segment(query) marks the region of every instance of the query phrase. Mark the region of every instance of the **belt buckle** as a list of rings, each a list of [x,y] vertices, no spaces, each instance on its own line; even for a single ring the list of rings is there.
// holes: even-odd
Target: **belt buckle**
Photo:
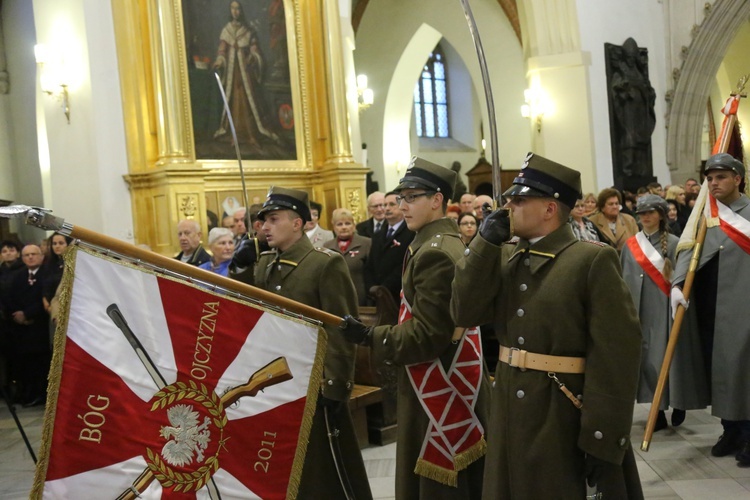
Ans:
[[[515,347],[509,348],[508,361],[509,366],[518,368],[522,371],[526,371],[525,366],[520,366],[521,358],[520,354],[522,349]],[[513,363],[514,357],[514,353],[519,355],[517,359],[515,364]]]

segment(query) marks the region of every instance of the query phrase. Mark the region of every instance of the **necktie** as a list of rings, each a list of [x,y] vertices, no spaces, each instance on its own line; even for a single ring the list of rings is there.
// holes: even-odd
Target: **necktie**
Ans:
[[[393,226],[389,226],[389,227],[386,234],[386,241],[390,240],[392,238],[394,231],[394,230]]]
[[[375,233],[379,232],[382,226],[382,221],[376,221],[375,224]]]

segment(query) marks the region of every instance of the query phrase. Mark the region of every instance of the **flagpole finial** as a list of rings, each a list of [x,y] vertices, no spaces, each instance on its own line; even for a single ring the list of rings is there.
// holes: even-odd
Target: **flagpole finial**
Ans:
[[[744,92],[745,86],[747,82],[750,77],[750,74],[746,74],[739,78],[736,89],[731,95],[740,95],[741,97],[745,97],[746,95]]]

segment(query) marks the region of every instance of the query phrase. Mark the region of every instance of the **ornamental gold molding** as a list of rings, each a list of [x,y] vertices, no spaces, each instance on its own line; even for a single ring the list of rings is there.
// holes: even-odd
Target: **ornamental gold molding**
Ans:
[[[208,209],[220,222],[224,202],[233,197],[242,200],[241,184],[237,160],[232,157],[205,158],[197,152],[195,95],[191,98],[191,76],[201,69],[205,81],[211,74],[212,63],[189,58],[194,40],[186,40],[185,14],[181,0],[112,0],[127,142],[129,173],[125,178],[131,190],[136,243],[147,243],[155,251],[165,254],[178,253],[176,225],[179,220],[192,217],[200,223],[206,240],[209,223]],[[275,6],[283,2],[292,115],[287,106],[284,120],[293,115],[293,132],[284,132],[294,139],[294,159],[243,159],[249,202],[263,201],[269,186],[276,184],[303,189],[325,207],[321,225],[328,226],[330,213],[337,207],[347,207],[360,219],[364,217],[365,181],[366,169],[352,160],[347,110],[338,4],[335,0],[280,0]],[[228,1],[216,4],[224,24],[229,20]],[[245,10],[256,9],[257,0],[238,0]],[[217,32],[210,40],[219,47],[219,36]],[[265,17],[251,20],[262,23]]]

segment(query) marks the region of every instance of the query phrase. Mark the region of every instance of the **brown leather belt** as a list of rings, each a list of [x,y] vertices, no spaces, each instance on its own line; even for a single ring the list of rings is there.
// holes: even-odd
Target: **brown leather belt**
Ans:
[[[581,357],[570,357],[539,354],[530,352],[516,348],[508,348],[504,346],[500,346],[499,353],[499,361],[520,369],[523,371],[529,369],[546,372],[561,373],[572,373],[577,374],[584,373],[585,365],[585,358]]]

